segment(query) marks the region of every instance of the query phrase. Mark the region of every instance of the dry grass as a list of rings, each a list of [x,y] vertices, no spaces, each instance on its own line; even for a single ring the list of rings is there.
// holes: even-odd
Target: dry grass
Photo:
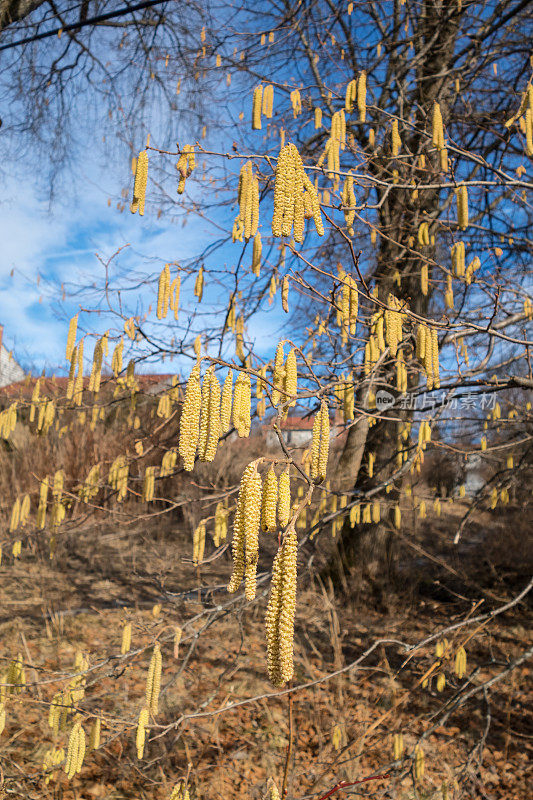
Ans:
[[[28,666],[29,690],[9,701],[7,729],[3,735],[3,772],[8,776],[35,774],[35,786],[27,798],[107,798],[167,800],[173,783],[186,774],[190,762],[190,786],[199,798],[261,796],[267,776],[281,776],[288,736],[286,697],[253,701],[225,713],[192,719],[159,739],[156,725],[143,762],[136,762],[133,729],[142,700],[151,644],[156,636],[163,642],[163,691],[157,725],[163,726],[202,707],[208,713],[234,702],[273,691],[266,681],[263,629],[264,598],[235,614],[219,615],[199,639],[193,637],[218,604],[229,599],[223,588],[230,571],[227,553],[200,570],[200,585],[222,587],[198,601],[197,578],[190,563],[191,546],[188,532],[168,521],[163,525],[117,526],[111,523],[64,534],[52,562],[44,565],[37,553],[27,552],[23,560],[0,567],[2,657],[21,651]],[[415,684],[433,660],[433,645],[422,648],[402,669],[405,654],[402,646],[391,644],[377,648],[360,668],[297,693],[294,701],[295,745],[290,774],[290,795],[300,797],[330,789],[337,782],[391,769],[390,777],[360,787],[364,796],[414,797],[411,776],[391,764],[391,733],[402,730],[408,754],[458,685],[450,663],[445,666],[449,684],[442,693]],[[480,767],[475,749],[487,725],[487,707],[481,697],[458,711],[425,740],[426,774],[418,790],[418,798],[432,797],[443,780],[459,769],[461,789],[454,797],[522,798],[526,796],[526,764],[532,730],[529,667],[523,666],[508,680],[500,682],[490,696],[490,724]],[[296,681],[316,681],[354,660],[377,639],[396,639],[413,644],[468,613],[471,599],[443,592],[410,593],[409,603],[397,598],[388,611],[371,609],[363,599],[340,608],[315,572],[305,572],[301,582],[296,633]],[[82,773],[68,784],[63,772],[46,788],[39,777],[42,756],[53,739],[47,724],[47,703],[71,672],[76,649],[88,653],[93,668],[82,709],[103,711],[106,720],[101,751],[87,757]],[[468,673],[477,685],[522,651],[528,639],[526,610],[520,605],[489,627],[483,628],[468,645]],[[120,626],[124,618],[133,621],[133,656],[120,660]],[[172,628],[181,625],[185,634],[176,659],[172,653]],[[435,591],[450,578],[443,568],[438,575],[429,573],[422,589],[432,580]],[[419,540],[439,532],[431,520]],[[340,726],[341,749],[333,747],[334,727]],[[152,607],[161,603],[161,615],[153,617]]]

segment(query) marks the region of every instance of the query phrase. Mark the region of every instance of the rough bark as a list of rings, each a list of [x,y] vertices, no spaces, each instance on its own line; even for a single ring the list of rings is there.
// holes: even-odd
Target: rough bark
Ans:
[[[39,7],[44,4],[44,0],[0,0],[0,33],[13,24],[22,20]]]

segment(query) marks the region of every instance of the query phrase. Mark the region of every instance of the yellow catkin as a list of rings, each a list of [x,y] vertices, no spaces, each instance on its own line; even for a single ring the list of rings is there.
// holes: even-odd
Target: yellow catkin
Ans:
[[[272,84],[268,84],[264,89],[263,93],[262,106],[262,113],[266,118],[271,119],[273,115],[274,88]]]
[[[425,764],[424,753],[421,747],[418,744],[415,748],[414,761],[414,776],[416,781],[420,781],[424,774],[425,770]]]
[[[355,209],[356,199],[353,187],[353,177],[350,172],[345,180],[342,192],[342,202],[344,207],[343,209],[348,235],[352,236],[354,235],[353,224],[355,217]]]
[[[316,130],[319,130],[322,126],[322,110],[320,107],[316,107],[314,111],[314,125]]]
[[[429,286],[428,281],[428,267],[427,263],[423,263],[421,270],[421,280],[420,285],[421,291],[424,296],[428,295]]]
[[[289,530],[285,536],[282,544],[274,560],[270,595],[265,622],[267,645],[267,663],[269,678],[276,687],[280,687],[292,679],[294,673],[293,654],[294,618],[296,602],[297,567],[297,538],[294,530]]]
[[[278,523],[281,528],[285,528],[288,524],[290,519],[291,503],[290,472],[289,467],[286,467],[279,476],[278,487],[278,507],[277,511],[278,515]]]
[[[143,707],[139,715],[136,733],[136,745],[137,757],[140,761],[143,757],[145,744],[146,732],[149,721],[149,710],[147,707]]]
[[[433,107],[432,120],[432,144],[439,150],[444,147],[444,133],[442,115],[439,103],[435,102]]]
[[[459,241],[454,244],[451,249],[452,270],[454,275],[459,278],[464,277],[465,271],[465,246],[463,241]]]
[[[221,543],[225,541],[227,536],[227,510],[223,502],[219,502],[216,507],[214,518],[214,529],[213,538],[215,547],[219,547]]]
[[[233,378],[233,374],[232,370],[229,370],[224,381],[221,398],[220,417],[220,431],[221,435],[226,434],[230,429],[232,406]]]
[[[253,94],[252,109],[252,130],[260,130],[262,127],[261,119],[262,107],[263,87],[260,83],[254,90]]]
[[[454,669],[456,674],[459,679],[463,678],[466,672],[466,663],[467,665],[466,651],[462,645],[457,651],[455,659]]]
[[[205,548],[206,530],[205,522],[201,521],[195,529],[193,535],[193,562],[196,567],[202,562]]]
[[[177,192],[180,194],[184,193],[186,178],[190,176],[195,166],[195,158],[194,147],[191,145],[184,145],[177,163],[176,164],[176,168],[179,174],[179,179]]]
[[[326,402],[322,401],[320,409],[315,418],[313,426],[313,433],[311,455],[311,478],[316,481],[322,482],[326,476],[329,447],[330,426],[329,419],[329,410]]]
[[[276,167],[274,191],[274,206],[272,222],[272,232],[275,237],[290,236],[294,225],[294,240],[300,244],[303,240],[305,217],[304,193],[307,192],[312,206],[313,218],[317,232],[321,237],[324,233],[318,196],[315,188],[305,173],[301,159],[297,149],[293,144],[287,144],[281,148]]]
[[[290,98],[293,111],[294,118],[297,118],[301,113],[302,109],[301,98],[299,90],[295,89],[296,90],[291,91]]]
[[[170,297],[170,269],[169,264],[166,264],[160,275],[158,285],[157,310],[157,318],[160,320],[166,317],[168,312]]]
[[[403,737],[401,733],[395,733],[393,739],[393,750],[394,760],[398,760],[402,757],[404,749]]]
[[[284,276],[282,283],[282,289],[281,293],[282,301],[282,307],[284,312],[287,313],[289,312],[289,305],[288,301],[289,295],[289,280],[287,276]]]
[[[266,475],[263,485],[261,508],[261,527],[264,532],[271,532],[277,529],[278,481],[276,475],[271,465]]]
[[[359,76],[357,83],[357,103],[360,122],[363,123],[366,121],[366,104],[367,82],[367,76],[365,71],[362,71]]]
[[[189,471],[193,470],[198,441],[201,404],[200,373],[198,364],[192,370],[187,383],[185,395],[180,422],[179,443],[179,453],[184,462],[184,470]]]
[[[97,717],[93,722],[90,733],[89,740],[89,750],[96,750],[100,747],[101,729],[101,720]]]
[[[531,108],[527,108],[525,115],[525,125],[526,147],[526,151],[528,156],[533,156],[533,111]]]
[[[17,497],[12,507],[12,511],[11,513],[9,530],[12,532],[18,528],[20,520],[20,499]]]
[[[220,415],[221,399],[221,392],[219,382],[212,367],[205,374],[202,387],[201,404],[200,430],[198,448],[198,453],[200,461],[205,462],[210,462],[214,459],[218,445],[220,435],[221,423]]]
[[[297,385],[297,364],[295,351],[292,347],[287,357],[284,367],[284,382],[283,386],[285,395],[285,400],[290,408],[296,405],[296,399],[288,399],[291,398],[296,398],[298,390]]]
[[[245,596],[247,600],[254,600],[256,593],[256,571],[259,552],[258,539],[258,530],[260,525],[262,493],[262,480],[256,468],[249,478],[244,488],[244,493],[242,509],[244,532],[245,566]]]
[[[70,319],[66,348],[66,360],[71,361],[75,343],[77,331],[78,317],[78,313]]]
[[[283,343],[279,341],[275,354],[273,372],[273,380],[274,388],[272,392],[271,401],[273,406],[276,407],[279,403],[281,399],[281,389],[283,385],[284,373],[284,356]]]
[[[468,196],[466,184],[461,184],[456,191],[457,205],[458,221],[459,229],[464,230],[468,227],[469,221]]]
[[[259,276],[260,274],[261,263],[262,247],[261,235],[258,231],[255,236],[253,241],[252,262],[252,271],[254,275]]]
[[[398,124],[398,120],[394,119],[392,123],[391,139],[391,143],[392,157],[395,158],[398,156],[401,148],[401,141],[399,133]]]
[[[154,717],[157,715],[161,681],[162,659],[159,643],[155,643],[150,663],[147,677],[145,694],[146,706]]]
[[[251,575],[252,565],[248,566],[248,555],[252,561],[253,540],[254,536],[253,525],[255,520],[257,529],[259,525],[261,512],[261,497],[260,478],[257,471],[257,462],[252,462],[245,469],[242,475],[234,520],[232,546],[233,570],[228,587],[228,592],[233,593],[237,590],[245,575],[245,571],[249,578],[249,583],[251,587]],[[248,491],[248,485],[253,477],[254,481],[251,491]],[[257,539],[257,530],[254,535]],[[259,496],[256,495],[259,488]],[[255,577],[253,582],[255,588]],[[259,484],[256,478],[259,477]],[[246,538],[248,534],[248,544]]]
[[[144,215],[148,168],[148,155],[146,150],[142,150],[137,159],[134,183],[133,196],[130,206],[130,210],[133,214],[137,212],[141,215]]]
[[[194,291],[194,296],[198,297],[198,302],[201,302],[203,296],[204,284],[204,270],[202,265],[200,267],[195,280]]]
[[[242,237],[247,240],[257,234],[259,218],[259,189],[258,180],[253,171],[253,166],[251,161],[247,161],[242,166],[239,178],[238,196],[239,212],[234,224],[234,229],[233,236],[234,240],[242,241]]]
[[[354,105],[357,89],[357,83],[355,79],[353,79],[346,85],[345,100],[345,106],[344,108],[346,113],[350,113],[353,111]]]
[[[440,386],[440,373],[439,356],[438,333],[437,329],[433,328],[431,331],[431,352],[432,370],[434,387],[438,389]]]
[[[235,384],[232,414],[234,427],[235,427],[240,438],[245,438],[249,436],[251,427],[251,381],[248,373],[240,372],[236,380]]]
[[[124,625],[122,634],[121,649],[121,654],[124,655],[129,652],[131,646],[131,642],[132,626],[129,622]]]

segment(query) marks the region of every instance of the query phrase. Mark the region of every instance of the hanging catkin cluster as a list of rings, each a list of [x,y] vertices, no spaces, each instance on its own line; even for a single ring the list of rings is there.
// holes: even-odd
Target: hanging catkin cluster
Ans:
[[[343,334],[343,339],[347,341],[348,334],[354,336],[356,332],[357,317],[358,311],[358,292],[356,282],[352,275],[343,273],[342,278],[342,290],[340,306],[341,317],[340,322]]]
[[[404,316],[403,310],[404,304],[390,292],[387,301],[387,308],[384,313],[385,325],[385,341],[390,350],[391,356],[396,358],[398,346],[403,341],[403,335],[402,324]]]
[[[213,461],[217,450],[221,427],[220,422],[221,391],[219,382],[214,372],[214,368],[210,367],[205,374],[202,385],[201,404],[200,428],[198,448],[198,453],[200,461],[205,462],[209,462]]]
[[[273,107],[274,87],[270,84],[264,86],[260,83],[254,90],[252,108],[252,130],[260,130],[262,127],[261,117],[262,115],[269,119],[273,116]]]
[[[158,285],[157,308],[157,318],[160,320],[167,317],[169,306],[173,307],[171,295],[171,284],[170,265],[166,264],[160,275]]]
[[[311,455],[311,467],[310,476],[312,480],[321,482],[325,479],[326,475],[329,450],[330,426],[329,413],[327,402],[323,400],[320,408],[314,419]]]
[[[246,240],[256,236],[259,219],[259,186],[257,176],[254,176],[252,162],[247,160],[241,169],[239,180],[238,195],[239,213],[235,221],[234,228],[234,241],[242,241],[242,236]]]
[[[179,443],[179,453],[184,462],[184,469],[187,471],[192,471],[194,464],[199,435],[201,403],[200,370],[199,365],[196,365],[191,372],[187,384],[180,422]]]
[[[294,530],[288,530],[273,562],[271,587],[265,622],[267,645],[267,663],[269,678],[276,687],[280,687],[292,679],[294,673],[293,654],[294,619],[296,602],[297,566],[297,537]]]
[[[194,147],[191,145],[186,145],[182,148],[180,156],[176,165],[179,175],[178,189],[177,190],[178,194],[183,194],[185,187],[186,178],[190,176],[195,166],[195,158]]]
[[[133,215],[137,210],[140,215],[144,215],[148,167],[148,155],[146,149],[139,153],[136,164],[133,193],[133,197],[130,206],[130,210]]]
[[[294,226],[294,240],[300,244],[303,240],[305,225],[305,210],[306,196],[311,208],[317,233],[322,236],[324,232],[318,198],[315,188],[306,175],[301,158],[296,147],[292,144],[286,144],[280,151],[276,168],[274,194],[274,208],[272,224],[272,232],[275,237],[290,236]]]
[[[77,773],[81,772],[85,753],[86,743],[85,733],[79,719],[73,726],[69,739],[67,754],[64,770],[69,780]]]
[[[433,388],[439,388],[440,384],[439,350],[438,343],[438,332],[436,328],[430,328],[424,324],[420,324],[417,329],[416,346],[416,355],[423,365],[426,373],[427,386],[430,391]]]
[[[213,538],[216,549],[219,547],[221,543],[225,541],[227,537],[227,528],[228,510],[223,502],[219,502],[216,507],[214,518],[214,529]]]
[[[256,570],[258,555],[258,532],[261,516],[262,490],[262,482],[257,468],[259,463],[255,460],[245,468],[241,481],[234,520],[234,529],[232,545],[233,565],[233,571],[228,587],[228,592],[233,593],[238,589],[243,579],[245,580],[245,595],[248,600],[254,599],[256,590]]]

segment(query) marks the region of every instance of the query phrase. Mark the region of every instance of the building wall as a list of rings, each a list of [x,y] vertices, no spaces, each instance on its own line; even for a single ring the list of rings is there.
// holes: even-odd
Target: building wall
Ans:
[[[0,347],[0,388],[24,379],[25,375],[24,371],[12,356],[11,360],[8,351],[3,344]]]

